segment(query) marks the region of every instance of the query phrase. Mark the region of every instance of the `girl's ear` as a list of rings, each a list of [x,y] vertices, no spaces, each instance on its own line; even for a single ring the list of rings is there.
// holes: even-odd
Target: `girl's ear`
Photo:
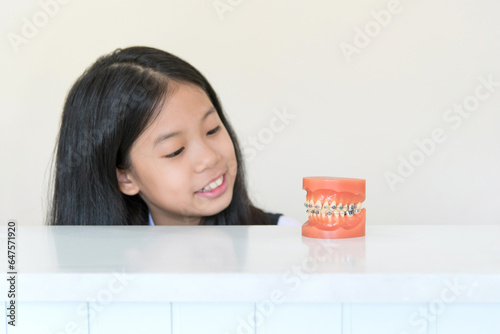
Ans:
[[[118,183],[120,190],[123,194],[131,196],[135,195],[139,193],[139,188],[137,184],[130,178],[128,172],[125,170],[123,170],[116,168],[116,172]]]

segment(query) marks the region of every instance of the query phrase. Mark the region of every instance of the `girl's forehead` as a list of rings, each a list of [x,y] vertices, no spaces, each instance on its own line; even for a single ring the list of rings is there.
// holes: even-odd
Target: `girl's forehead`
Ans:
[[[153,142],[154,144],[163,137],[170,137],[171,134],[181,134],[194,128],[203,126],[205,122],[207,122],[212,119],[219,119],[218,114],[205,91],[196,85],[188,84],[176,84],[175,88],[171,89],[163,102],[160,106],[158,113],[144,132],[137,140],[137,144],[143,143],[149,145]]]
[[[168,121],[175,121],[175,119],[184,118],[202,118],[208,110],[214,108],[208,96],[204,90],[196,85],[180,83],[175,86],[167,96],[159,112],[158,118]]]

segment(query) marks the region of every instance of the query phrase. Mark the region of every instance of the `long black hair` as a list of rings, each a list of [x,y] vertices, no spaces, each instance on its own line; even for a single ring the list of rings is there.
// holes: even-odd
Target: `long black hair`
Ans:
[[[132,47],[117,50],[100,58],[82,74],[70,90],[65,102],[55,154],[55,176],[51,207],[48,213],[47,224],[52,225],[148,225],[148,207],[139,195],[131,196],[124,195],[119,189],[115,168],[127,169],[131,163],[129,155],[131,146],[158,114],[162,104],[169,95],[171,83],[190,83],[202,88],[215,108],[233,143],[238,166],[232,200],[227,208],[215,215],[201,218],[201,225],[237,225],[270,224],[268,216],[261,210],[252,205],[247,193],[242,155],[234,131],[228,122],[215,92],[204,76],[187,62],[165,51],[147,47]]]

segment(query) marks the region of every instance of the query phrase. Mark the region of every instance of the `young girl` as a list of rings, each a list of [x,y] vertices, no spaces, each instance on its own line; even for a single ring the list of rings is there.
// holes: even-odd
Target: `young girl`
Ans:
[[[169,53],[156,49],[144,47],[130,47],[100,58],[78,79],[68,94],[62,117],[56,156],[54,193],[47,223],[54,225],[271,225],[299,224],[278,214],[266,213],[252,205],[246,190],[243,163],[236,137],[224,114],[216,94],[202,74],[188,63]]]

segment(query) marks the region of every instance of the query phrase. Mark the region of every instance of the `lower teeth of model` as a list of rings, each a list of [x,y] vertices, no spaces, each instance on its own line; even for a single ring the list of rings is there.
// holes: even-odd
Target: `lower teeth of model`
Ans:
[[[202,192],[207,192],[212,190],[218,187],[222,184],[223,180],[223,176],[220,177],[220,178],[215,181],[211,183],[206,187],[202,189]]]
[[[334,216],[336,217],[340,216],[345,217],[343,216],[351,217],[356,214],[360,214],[362,207],[362,203],[360,202],[356,204],[353,203],[345,205],[339,202],[338,206],[335,202],[329,203],[331,204],[326,203],[322,204],[319,202],[315,204],[311,202],[307,202],[303,205],[307,208],[306,211],[309,215],[317,215],[321,214],[330,217]]]

